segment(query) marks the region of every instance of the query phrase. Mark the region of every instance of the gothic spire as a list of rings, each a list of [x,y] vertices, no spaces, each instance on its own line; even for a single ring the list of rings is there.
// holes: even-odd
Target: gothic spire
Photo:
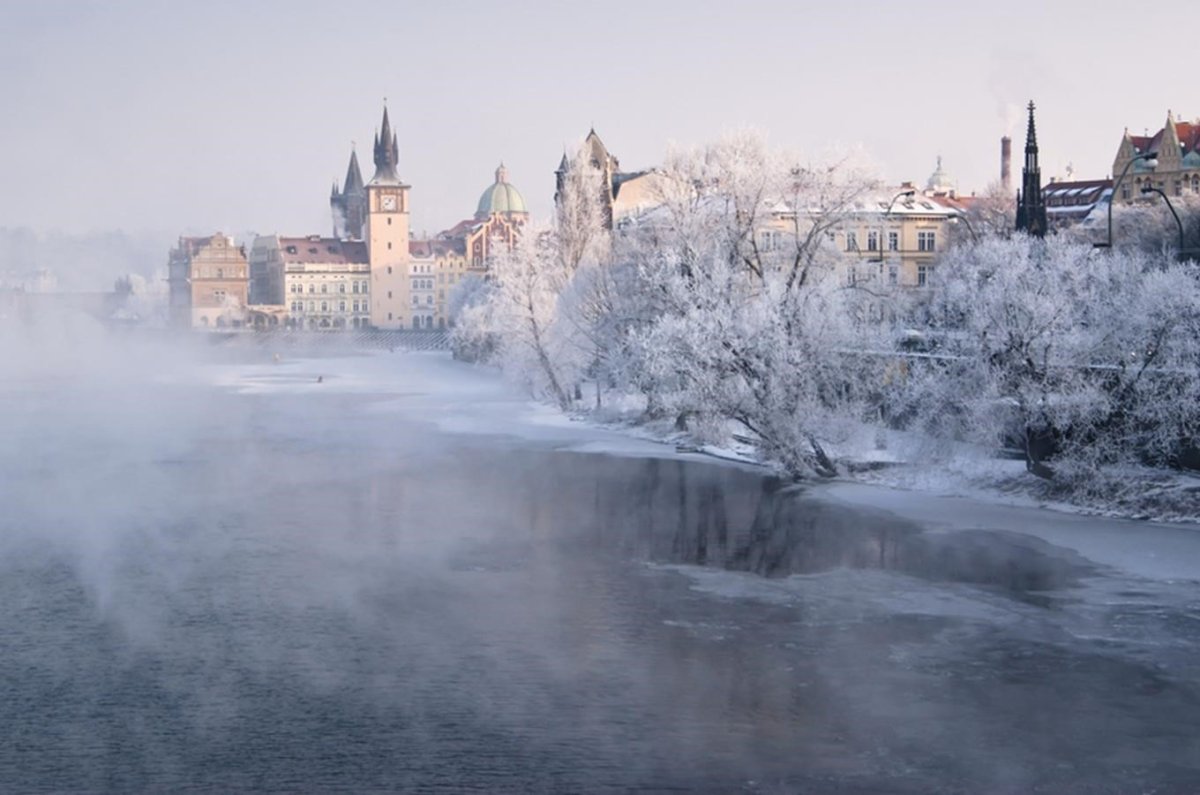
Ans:
[[[391,127],[387,109],[385,103],[380,130],[376,133],[374,143],[374,162],[376,170],[371,182],[400,182],[396,172],[396,167],[398,163],[398,147],[397,138]]]
[[[1016,221],[1016,229],[1037,237],[1044,237],[1047,230],[1047,222],[1045,206],[1041,186],[1034,114],[1035,106],[1031,100],[1028,107],[1029,113],[1023,172],[1022,190],[1018,195],[1018,203]]]
[[[356,150],[352,146],[352,151],[349,162],[344,183],[343,193],[357,192],[362,190],[364,185],[359,165],[356,154]]]

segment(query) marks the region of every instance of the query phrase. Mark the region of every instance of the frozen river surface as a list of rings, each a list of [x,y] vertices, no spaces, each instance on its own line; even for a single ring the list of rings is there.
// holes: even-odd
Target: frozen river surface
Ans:
[[[924,497],[846,483],[794,490],[751,470],[680,458],[664,448],[557,420],[515,396],[491,377],[436,356],[406,355],[230,363],[214,350],[204,366],[165,365],[147,353],[101,367],[81,360],[69,375],[32,365],[0,388],[0,490],[0,789],[13,792],[110,791],[1049,793],[1200,792],[1200,531]]]

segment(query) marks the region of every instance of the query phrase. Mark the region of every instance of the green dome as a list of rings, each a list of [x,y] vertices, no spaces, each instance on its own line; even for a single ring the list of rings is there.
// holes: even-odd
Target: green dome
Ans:
[[[515,213],[526,214],[527,210],[525,202],[519,191],[507,181],[507,171],[502,163],[497,170],[495,183],[487,188],[483,193],[479,201],[476,214],[476,218],[485,218],[495,213]]]

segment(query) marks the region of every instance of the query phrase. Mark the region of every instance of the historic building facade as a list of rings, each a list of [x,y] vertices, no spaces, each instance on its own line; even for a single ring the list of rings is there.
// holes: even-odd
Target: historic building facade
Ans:
[[[168,266],[169,317],[172,324],[183,327],[206,328],[237,328],[246,324],[249,299],[249,264],[244,247],[237,245],[231,237],[218,233],[210,237],[180,237],[177,246],[170,251]]]
[[[314,330],[365,329],[370,326],[370,273],[366,245],[362,241],[342,240],[314,235],[302,238],[292,238],[273,235],[256,237],[249,256],[252,279],[252,301],[255,306],[281,306],[285,311],[285,326],[293,328]]]
[[[1117,189],[1117,200],[1126,202],[1140,199],[1142,188],[1148,186],[1161,190],[1169,196],[1178,197],[1187,194],[1200,194],[1200,120],[1189,122],[1177,122],[1169,110],[1164,126],[1153,135],[1132,136],[1126,128],[1113,162],[1113,177],[1118,178],[1125,173]]]

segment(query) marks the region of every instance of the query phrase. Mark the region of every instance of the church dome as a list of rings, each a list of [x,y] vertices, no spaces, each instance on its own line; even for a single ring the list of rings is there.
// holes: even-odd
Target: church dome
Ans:
[[[927,181],[926,189],[935,192],[948,192],[954,190],[954,180],[946,171],[943,167],[942,158],[939,154],[936,163],[936,168]]]
[[[495,182],[484,191],[479,201],[476,214],[476,218],[483,219],[495,213],[509,214],[513,213],[526,214],[527,210],[525,202],[521,194],[507,179],[507,170],[502,163],[495,172]]]

